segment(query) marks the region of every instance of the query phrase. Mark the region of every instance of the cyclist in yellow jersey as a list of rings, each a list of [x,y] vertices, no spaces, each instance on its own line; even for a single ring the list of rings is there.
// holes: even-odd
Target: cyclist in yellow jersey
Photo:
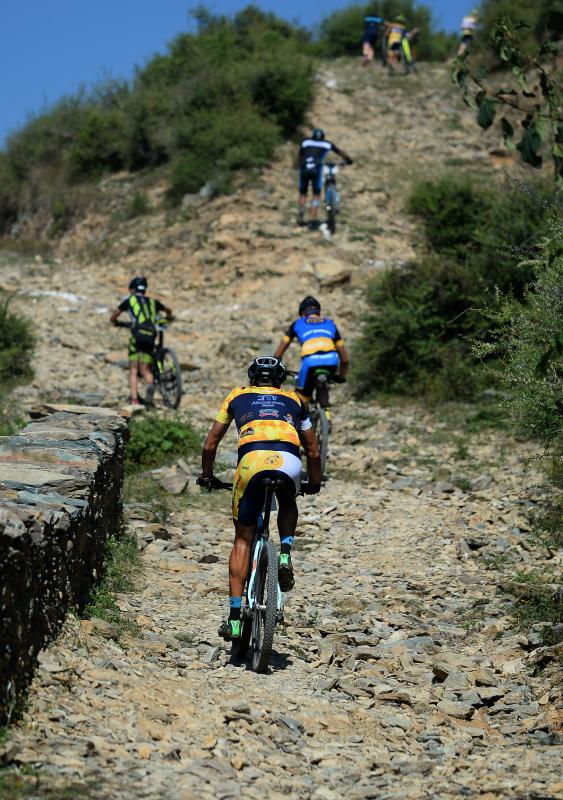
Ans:
[[[129,314],[132,324],[128,355],[130,366],[129,376],[130,388],[130,402],[134,405],[140,405],[138,393],[138,372],[147,383],[146,404],[152,404],[154,393],[154,377],[151,369],[152,357],[156,336],[156,321],[159,313],[164,313],[169,319],[172,315],[172,310],[157,300],[145,296],[148,283],[147,278],[143,276],[137,276],[130,281],[129,286],[130,295],[124,299],[110,317],[110,322],[115,325],[121,313],[125,312]]]
[[[395,67],[399,62],[402,55],[404,46],[403,42],[406,38],[407,34],[406,18],[404,14],[400,14],[396,16],[395,21],[386,23],[387,57],[388,68],[390,73],[394,74]]]
[[[280,588],[285,592],[293,588],[294,580],[291,553],[298,516],[296,494],[300,489],[301,471],[300,445],[307,456],[309,480],[304,490],[312,494],[320,491],[321,479],[320,454],[308,414],[302,401],[296,393],[280,388],[288,373],[281,359],[263,355],[253,360],[248,369],[250,385],[233,389],[225,399],[206,438],[202,454],[202,471],[197,483],[212,488],[214,484],[213,467],[218,446],[234,418],[239,436],[238,464],[233,485],[232,511],[235,528],[235,539],[229,562],[230,609],[229,618],[220,626],[219,633],[225,640],[241,637],[241,600],[247,575],[252,540],[265,497],[263,478],[274,477],[283,480],[283,486],[275,490],[279,508],[277,520],[281,544],[278,571]]]

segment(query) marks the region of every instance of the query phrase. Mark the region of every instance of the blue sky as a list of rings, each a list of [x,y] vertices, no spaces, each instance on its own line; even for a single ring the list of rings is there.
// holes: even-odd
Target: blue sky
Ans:
[[[66,93],[73,92],[83,84],[87,86],[106,78],[129,78],[135,65],[142,64],[155,53],[164,51],[167,42],[189,26],[188,9],[198,6],[198,0],[71,0],[6,0],[2,9],[2,40],[0,48],[0,73],[3,77],[0,98],[0,147],[4,144],[6,136],[24,123],[29,116],[39,113]],[[256,5],[312,28],[329,12],[348,5],[344,0],[286,0],[282,3],[271,0],[259,0]],[[449,30],[458,30],[461,15],[466,13],[472,0],[425,0],[433,10],[438,24]],[[216,13],[231,13],[247,5],[249,0],[217,0],[204,4]]]

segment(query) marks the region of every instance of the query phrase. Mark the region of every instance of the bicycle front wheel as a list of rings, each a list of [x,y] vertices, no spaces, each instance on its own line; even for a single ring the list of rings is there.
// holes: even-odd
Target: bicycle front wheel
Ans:
[[[174,351],[170,348],[164,348],[161,352],[158,360],[157,367],[159,373],[158,380],[158,384],[164,403],[168,408],[175,409],[180,405],[182,394],[182,379],[179,361]]]
[[[319,446],[321,461],[321,474],[324,478],[328,451],[329,427],[328,419],[324,409],[320,406],[315,412],[313,416],[313,429]]]
[[[252,632],[252,667],[255,672],[262,673],[267,670],[272,650],[276,620],[278,596],[278,561],[276,548],[273,542],[267,541],[261,549],[256,578],[256,603],[253,609]]]
[[[335,233],[336,227],[336,191],[332,186],[327,190],[325,199],[327,220],[327,226],[331,234]]]

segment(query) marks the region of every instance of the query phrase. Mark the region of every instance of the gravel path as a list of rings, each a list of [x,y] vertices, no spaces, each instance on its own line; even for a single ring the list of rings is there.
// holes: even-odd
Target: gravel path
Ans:
[[[113,628],[70,617],[62,634],[43,655],[23,721],[0,749],[0,758],[37,770],[39,783],[30,778],[24,796],[73,799],[320,798],[562,798],[560,691],[549,682],[556,653],[514,630],[507,597],[498,587],[514,570],[543,567],[542,553],[529,545],[529,514],[536,502],[533,471],[523,477],[522,464],[530,450],[501,432],[477,429],[467,408],[433,412],[422,407],[354,403],[345,387],[337,389],[329,481],[319,497],[302,499],[295,562],[298,584],[287,600],[285,625],[278,631],[271,674],[259,676],[233,663],[215,631],[225,610],[226,566],[231,540],[227,494],[201,495],[192,484],[167,514],[157,505],[128,505],[125,522],[142,547],[143,572],[134,591],[117,597],[124,617],[135,623],[135,632],[116,639]],[[35,383],[18,394],[21,403],[42,398],[118,404],[125,398],[124,343],[118,332],[104,330],[105,320],[131,274],[145,271],[179,318],[170,337],[189,376],[184,408],[205,427],[226,391],[244,380],[241,366],[258,351],[271,349],[301,295],[313,290],[353,339],[366,278],[378,270],[412,258],[417,231],[403,210],[404,188],[413,175],[469,163],[495,178],[497,163],[439,69],[402,83],[345,63],[320,76],[316,114],[330,136],[365,166],[342,174],[343,224],[333,242],[293,227],[292,148],[282,149],[279,161],[250,187],[216,201],[187,198],[182,216],[172,220],[163,212],[116,225],[115,214],[131,194],[131,179],[119,175],[103,184],[107,208],[92,214],[61,241],[57,261],[3,259],[0,284],[20,291],[20,303],[41,331]],[[232,456],[234,438],[224,446]]]

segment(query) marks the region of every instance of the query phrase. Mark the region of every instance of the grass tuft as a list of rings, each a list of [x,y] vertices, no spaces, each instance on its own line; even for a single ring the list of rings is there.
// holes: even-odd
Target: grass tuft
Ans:
[[[101,582],[94,591],[90,602],[84,610],[84,617],[89,618],[97,618],[113,624],[116,628],[118,636],[128,632],[136,632],[136,626],[123,618],[116,601],[116,594],[132,591],[141,572],[141,562],[135,537],[131,536],[111,537],[107,542],[104,566],[104,576]]]

